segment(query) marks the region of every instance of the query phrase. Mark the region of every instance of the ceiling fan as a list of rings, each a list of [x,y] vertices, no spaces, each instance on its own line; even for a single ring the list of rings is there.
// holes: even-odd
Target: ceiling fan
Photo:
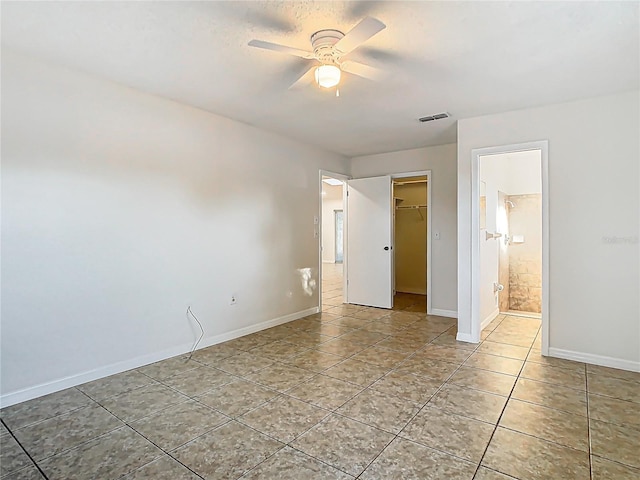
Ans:
[[[374,67],[358,62],[342,59],[387,26],[373,17],[366,17],[346,34],[334,29],[324,29],[316,32],[310,37],[312,50],[308,51],[269,42],[254,39],[249,42],[250,46],[279,52],[292,55],[314,61],[314,65],[293,83],[289,88],[293,89],[308,85],[314,81],[321,87],[328,88],[336,87],[336,95],[340,95],[337,89],[340,82],[342,71],[372,80],[378,80],[384,76],[384,72]]]

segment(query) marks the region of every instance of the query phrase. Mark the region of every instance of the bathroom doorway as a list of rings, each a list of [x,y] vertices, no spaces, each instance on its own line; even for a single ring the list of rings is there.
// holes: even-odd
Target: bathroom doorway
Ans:
[[[472,215],[476,217],[472,246],[472,336],[479,339],[484,328],[507,316],[511,317],[510,324],[515,325],[520,321],[531,325],[532,336],[540,335],[539,346],[545,356],[548,351],[548,218],[547,141],[517,145],[473,150],[472,183],[475,187],[472,199]]]
[[[542,199],[541,154],[540,150],[523,151],[493,154],[480,156],[479,170],[481,186],[480,207],[483,220],[480,226],[480,258],[481,294],[480,303],[482,328],[493,321],[498,314],[511,314],[536,318],[540,318],[542,307]]]

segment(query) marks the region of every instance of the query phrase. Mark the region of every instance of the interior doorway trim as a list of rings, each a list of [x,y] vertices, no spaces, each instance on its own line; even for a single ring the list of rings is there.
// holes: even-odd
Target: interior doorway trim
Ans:
[[[472,149],[471,154],[471,275],[471,338],[458,338],[458,340],[475,343],[479,343],[481,334],[480,305],[480,242],[479,231],[480,207],[479,203],[480,183],[480,177],[479,173],[481,156],[535,150],[540,150],[541,154],[542,211],[542,317],[541,323],[542,331],[541,353],[547,357],[549,350],[549,320],[550,316],[549,303],[549,193],[548,170],[548,140],[543,140],[524,143],[484,148]]]
[[[426,268],[427,284],[427,314],[432,315],[432,286],[431,265],[432,257],[431,253],[432,219],[432,189],[431,170],[424,170],[422,171],[416,171],[391,174],[391,178],[394,179],[423,176],[426,176],[427,180],[427,206],[426,210],[427,216],[427,264]]]
[[[353,177],[333,172],[326,170],[320,169],[318,180],[318,195],[319,201],[318,220],[318,224],[314,226],[318,235],[318,270],[319,274],[318,279],[318,307],[320,312],[322,307],[322,280],[323,276],[322,247],[323,230],[322,232],[323,218],[322,212],[323,210],[323,198],[322,194],[323,188],[323,176],[334,178],[343,181],[343,199],[342,203],[343,207],[343,272],[347,272],[347,266],[348,258],[345,246],[346,246],[348,232],[347,217],[347,202],[346,191],[347,181]],[[347,299],[347,284],[345,280],[346,275],[343,275],[343,298]]]

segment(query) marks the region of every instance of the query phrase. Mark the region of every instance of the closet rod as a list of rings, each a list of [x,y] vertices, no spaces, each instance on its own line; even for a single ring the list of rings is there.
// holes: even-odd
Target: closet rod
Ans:
[[[402,181],[394,182],[395,185],[402,185],[420,183],[427,183],[427,180],[425,179],[421,180],[416,180]]]
[[[425,208],[428,206],[426,205],[403,205],[401,206],[396,206],[396,209],[414,209]]]

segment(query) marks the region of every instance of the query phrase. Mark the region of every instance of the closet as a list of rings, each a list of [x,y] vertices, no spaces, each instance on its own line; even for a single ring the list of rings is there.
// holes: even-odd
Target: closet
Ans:
[[[394,267],[395,272],[394,289],[397,294],[410,294],[426,296],[427,290],[427,195],[427,179],[425,175],[420,177],[395,178],[393,182],[394,212]]]

